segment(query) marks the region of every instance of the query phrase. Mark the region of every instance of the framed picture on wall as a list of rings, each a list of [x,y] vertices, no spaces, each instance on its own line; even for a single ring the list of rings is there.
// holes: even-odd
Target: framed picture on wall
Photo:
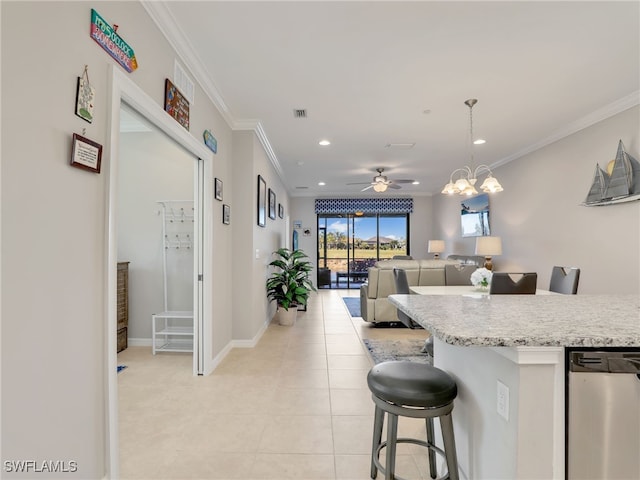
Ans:
[[[268,190],[269,196],[269,218],[276,220],[276,196],[275,192],[271,189]]]
[[[222,201],[223,199],[223,182],[219,178],[215,178],[215,196],[216,200]]]
[[[279,218],[284,218],[284,207],[279,202],[278,207],[278,214]]]
[[[463,237],[490,236],[489,213],[489,194],[483,193],[471,198],[467,198],[461,202],[461,231]]]
[[[230,224],[230,206],[226,204],[223,204],[223,216],[222,218],[223,224],[228,225]]]
[[[266,225],[266,183],[264,179],[258,174],[257,191],[257,222],[258,226],[265,227]]]

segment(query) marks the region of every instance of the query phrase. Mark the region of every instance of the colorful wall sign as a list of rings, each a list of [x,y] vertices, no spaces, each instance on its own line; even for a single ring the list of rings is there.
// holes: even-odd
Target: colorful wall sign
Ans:
[[[93,9],[91,11],[91,27],[90,36],[122,66],[129,73],[137,69],[138,66],[133,49],[116,33],[117,25],[115,28],[110,25]]]
[[[205,145],[215,154],[217,153],[217,141],[213,135],[210,130],[205,130],[203,133],[204,141]]]
[[[180,92],[174,84],[168,79],[166,79],[165,88],[165,111],[170,115],[181,125],[186,129],[189,130],[189,102]]]

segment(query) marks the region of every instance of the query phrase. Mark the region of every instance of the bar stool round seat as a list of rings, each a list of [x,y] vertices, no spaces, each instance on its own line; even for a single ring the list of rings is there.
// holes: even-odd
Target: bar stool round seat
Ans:
[[[448,472],[443,478],[458,480],[458,470],[454,436],[451,414],[453,407],[453,402],[457,395],[457,386],[453,378],[445,372],[431,365],[402,361],[389,361],[377,364],[368,372],[367,381],[375,406],[374,428],[372,445],[371,478],[375,479],[379,470],[386,480],[404,480],[395,475],[396,444],[401,443],[411,443],[428,448],[430,472],[432,478],[436,479],[436,470],[435,453],[441,454],[445,458]],[[397,438],[398,416],[417,418],[424,418],[426,422],[427,441],[409,438]],[[435,445],[433,425],[433,418],[439,418],[444,442],[444,450]],[[382,435],[385,413],[388,417],[387,440],[383,442]],[[386,462],[384,468],[380,462],[379,458],[382,448],[386,448]]]

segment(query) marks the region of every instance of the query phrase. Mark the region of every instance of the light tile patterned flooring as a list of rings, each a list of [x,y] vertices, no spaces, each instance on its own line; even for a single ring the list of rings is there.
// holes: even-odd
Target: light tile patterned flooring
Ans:
[[[357,290],[323,290],[312,296],[307,312],[299,312],[296,324],[290,328],[271,324],[255,348],[233,349],[210,376],[193,378],[191,354],[164,353],[153,356],[150,347],[131,347],[118,354],[118,363],[128,367],[118,375],[119,397],[120,464],[121,479],[337,479],[368,480],[374,407],[366,383],[366,375],[372,364],[361,338],[427,338],[427,331],[401,328],[377,328],[359,318],[350,317],[340,296],[358,296]],[[425,453],[417,446],[398,445],[397,474],[409,479],[430,479]],[[423,420],[400,418],[399,435],[425,439]]]

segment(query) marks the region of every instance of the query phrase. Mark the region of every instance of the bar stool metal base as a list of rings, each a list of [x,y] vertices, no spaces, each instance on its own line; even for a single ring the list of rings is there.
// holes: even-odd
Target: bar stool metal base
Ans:
[[[458,480],[457,461],[451,413],[453,409],[453,401],[437,407],[424,408],[400,406],[386,401],[372,394],[372,398],[375,404],[375,411],[371,474],[372,479],[376,479],[378,471],[383,474],[386,480],[406,480],[395,474],[396,444],[401,443],[412,443],[427,448],[429,453],[429,464],[431,477],[435,480]],[[426,419],[427,441],[410,438],[397,438],[397,425],[399,416]],[[434,444],[433,418],[440,418],[445,450],[441,449]],[[447,466],[447,471],[442,477],[437,477],[435,456],[436,452],[443,457]],[[388,416],[387,441],[381,441],[385,412]],[[379,458],[381,450],[386,448],[386,465],[382,466]]]

